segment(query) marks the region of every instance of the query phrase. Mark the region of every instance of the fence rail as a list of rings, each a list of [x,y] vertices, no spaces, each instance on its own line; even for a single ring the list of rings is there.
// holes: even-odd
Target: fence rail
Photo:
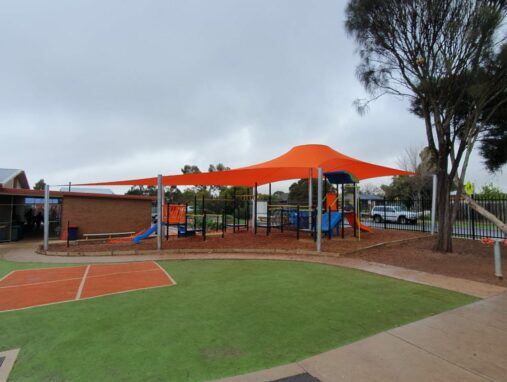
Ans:
[[[412,231],[429,232],[431,228],[431,200],[403,200],[381,199],[379,200],[360,200],[360,213],[362,222],[376,228],[390,229]],[[505,234],[492,223],[467,205],[464,201],[460,201],[456,218],[453,228],[453,236],[472,239],[479,239],[483,237],[498,238],[505,238]],[[503,221],[507,221],[507,199],[489,199],[473,197],[477,203]],[[455,203],[451,198],[451,205]],[[438,229],[438,221],[437,223],[435,228]]]

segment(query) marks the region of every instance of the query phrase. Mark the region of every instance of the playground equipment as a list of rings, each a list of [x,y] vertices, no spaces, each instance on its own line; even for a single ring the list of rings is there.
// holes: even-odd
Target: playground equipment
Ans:
[[[157,224],[154,224],[149,228],[135,236],[132,238],[134,244],[139,244],[140,241],[149,237],[149,236],[157,231]]]
[[[204,196],[198,201],[197,195],[194,198],[193,205],[185,204],[176,204],[166,203],[162,209],[162,218],[161,225],[165,231],[165,237],[168,241],[171,234],[183,237],[201,235],[204,241],[208,236],[219,236],[223,237],[228,228],[232,228],[233,232],[237,232],[243,229],[249,231],[249,220],[250,216],[249,203],[252,195],[236,195],[235,189],[233,198],[223,198],[205,199]],[[147,229],[139,232],[126,240],[132,240],[136,244],[156,233],[158,228],[156,223]]]
[[[323,209],[322,204],[322,186],[323,172],[328,177],[334,173],[347,174],[352,181],[343,182],[338,181],[333,183],[342,184],[342,217],[344,212],[343,183],[356,183],[360,180],[382,176],[405,175],[413,175],[413,173],[377,165],[358,160],[340,153],[325,145],[313,144],[309,144],[294,147],[284,154],[268,161],[251,166],[223,171],[177,175],[170,175],[147,178],[83,184],[80,185],[134,185],[157,186],[157,194],[158,216],[162,215],[162,190],[164,186],[191,185],[237,186],[244,187],[251,187],[254,200],[257,201],[257,185],[270,185],[274,182],[296,179],[309,179],[309,195],[311,195],[311,180],[317,179],[318,188],[317,193],[317,210],[312,212],[315,216],[315,224],[310,224],[309,230],[315,229],[314,235],[317,239],[316,248],[320,251],[321,226]],[[248,230],[248,219],[244,222],[233,216],[233,230],[244,225]],[[360,237],[361,229],[357,230],[356,208],[353,209],[354,216],[353,220],[354,236]],[[157,249],[161,248],[160,238],[162,230],[160,218],[158,224]],[[254,231],[257,232],[257,224],[256,213],[254,210]],[[284,222],[284,217],[281,213],[280,226],[283,230]],[[268,235],[271,227],[268,216],[267,231]],[[356,187],[354,187],[354,205],[356,205]],[[342,236],[343,238],[344,219],[341,219]],[[44,248],[47,249],[47,235],[45,234]],[[313,209],[311,198],[307,208]],[[49,200],[49,195],[45,195],[45,200]]]
[[[329,212],[324,213],[322,216],[322,233],[327,234],[329,238],[330,237],[332,236],[332,233],[335,228],[336,230],[336,236],[338,236],[339,232],[338,228],[343,216],[341,212],[332,212],[328,210]]]
[[[359,214],[356,214],[355,219],[354,221],[354,213],[348,212],[350,213],[345,213],[345,217],[347,220],[350,226],[354,225],[360,229],[360,231],[365,232],[372,233],[373,231],[370,227],[366,225],[361,223],[359,218]]]
[[[493,246],[494,250],[495,275],[498,279],[502,280],[503,278],[501,258],[501,254],[500,245],[502,242],[506,247],[507,245],[507,240],[503,239],[482,238],[481,241],[484,244],[489,246]]]

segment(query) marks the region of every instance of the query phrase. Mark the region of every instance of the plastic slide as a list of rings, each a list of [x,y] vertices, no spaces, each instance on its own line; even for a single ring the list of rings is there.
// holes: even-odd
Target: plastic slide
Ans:
[[[330,218],[331,220],[329,223],[329,213],[325,212],[322,216],[322,232],[327,234],[330,229],[332,233],[333,229],[337,227],[340,222],[341,222],[342,216],[341,212],[330,212],[331,216]]]
[[[143,232],[135,236],[133,239],[134,244],[139,244],[140,241],[147,238],[153,233],[157,231],[157,224],[155,224]]]
[[[370,227],[363,224],[359,221],[359,217],[357,215],[356,218],[356,227],[359,227],[362,232],[368,232],[370,233],[374,231],[370,228]],[[345,215],[345,216],[350,226],[353,227],[353,218],[354,214],[353,213],[349,213]]]

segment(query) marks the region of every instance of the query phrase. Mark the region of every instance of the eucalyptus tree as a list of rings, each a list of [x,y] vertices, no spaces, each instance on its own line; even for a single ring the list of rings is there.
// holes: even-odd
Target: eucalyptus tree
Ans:
[[[357,75],[371,96],[368,100],[357,100],[358,111],[364,111],[370,102],[386,94],[409,98],[412,104],[412,110],[423,119],[429,149],[435,161],[438,184],[438,237],[436,249],[445,252],[452,252],[452,224],[456,216],[458,203],[451,203],[450,192],[454,186],[457,191],[455,198],[460,199],[470,155],[478,139],[491,131],[491,120],[507,102],[505,91],[507,74],[504,60],[499,59],[505,52],[505,28],[503,24],[506,13],[506,0],[350,0],[346,10],[346,29],[355,38],[361,60],[357,68]]]

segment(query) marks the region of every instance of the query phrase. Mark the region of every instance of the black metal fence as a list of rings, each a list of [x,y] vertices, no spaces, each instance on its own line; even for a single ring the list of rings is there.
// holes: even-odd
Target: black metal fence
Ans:
[[[427,232],[431,231],[431,200],[426,199],[405,201],[401,200],[379,199],[377,200],[360,200],[360,213],[362,222],[375,228]],[[464,201],[460,200],[456,220],[453,227],[453,236],[472,239],[479,239],[483,237],[498,238],[505,238],[505,234],[501,231],[491,222],[468,206]],[[489,199],[474,197],[475,202],[490,212],[503,222],[507,222],[507,199]],[[434,229],[438,230],[438,221]],[[451,203],[455,203],[453,198]]]

